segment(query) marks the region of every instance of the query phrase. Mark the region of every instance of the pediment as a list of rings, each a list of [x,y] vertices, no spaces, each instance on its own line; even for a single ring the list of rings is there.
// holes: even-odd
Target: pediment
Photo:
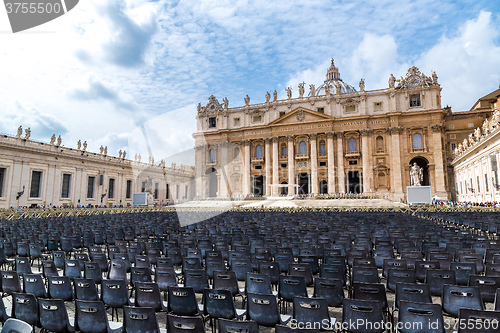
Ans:
[[[315,122],[329,120],[334,120],[334,117],[327,115],[314,111],[300,107],[293,110],[281,117],[275,120],[268,125],[272,125],[293,124],[302,123]]]

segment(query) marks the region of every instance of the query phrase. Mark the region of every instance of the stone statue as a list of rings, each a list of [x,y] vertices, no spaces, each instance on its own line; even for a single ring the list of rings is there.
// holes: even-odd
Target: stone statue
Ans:
[[[469,133],[468,138],[469,145],[472,145],[475,141],[473,133]]]
[[[148,161],[149,164],[151,164],[151,156],[149,156]]]
[[[226,96],[223,100],[223,104],[225,109],[228,109],[228,106],[229,102],[227,97]]]
[[[313,97],[316,95],[316,90],[314,84],[310,84],[309,89],[310,87],[310,96]]]
[[[434,72],[436,71],[433,71],[431,77],[432,75],[432,81],[434,85],[437,85],[438,83],[438,77],[436,73]]]
[[[199,103],[197,107],[197,110],[199,114],[201,111],[201,103]]]
[[[21,138],[22,134],[22,126],[23,125],[19,126],[17,133],[16,138]]]
[[[335,84],[336,89],[336,93],[337,95],[341,93],[341,85],[339,81],[338,80]]]
[[[141,162],[141,156],[139,152],[137,159],[138,162]]]
[[[244,100],[245,101],[245,105],[247,105],[248,106],[250,102],[250,97],[247,95],[249,94],[247,94]]]
[[[138,162],[137,161],[138,157],[137,152],[134,157],[134,161]]]
[[[84,141],[83,146],[83,151],[86,151],[87,147],[87,143],[88,142]]]
[[[331,94],[331,90],[330,92],[331,87],[329,83],[330,82],[326,82],[324,85],[324,89],[326,96],[330,96]]]
[[[126,155],[126,151],[123,151],[122,158],[125,159]]]
[[[292,97],[292,91],[291,87],[288,87],[285,89],[288,99],[291,99]]]
[[[152,194],[153,190],[153,185],[152,180],[150,176],[151,175],[148,175],[145,182],[145,192],[150,193]]]
[[[56,139],[56,137],[54,133],[51,137],[50,144],[53,145],[55,143]]]
[[[60,134],[57,139],[57,146],[61,146],[62,142],[62,138]]]
[[[298,87],[299,93],[299,98],[303,98],[304,93],[305,91],[304,86],[304,82],[300,83],[299,83]]]
[[[463,141],[463,146],[464,150],[469,146],[468,141],[467,137],[466,139],[465,137]]]
[[[411,186],[421,186],[421,182],[423,181],[423,169],[417,165],[418,164],[414,162],[410,169],[410,182]]]
[[[104,155],[107,155],[108,153],[108,148],[106,145],[104,148]]]
[[[483,121],[482,128],[483,135],[487,135],[489,131],[489,123],[487,119],[486,119]]]
[[[151,157],[151,164],[154,165],[154,157]]]
[[[365,80],[362,78],[361,77],[359,84],[360,91],[363,92],[365,89]]]
[[[29,126],[25,131],[25,138],[23,139],[28,140],[30,138],[31,134],[31,131]]]
[[[495,110],[491,118],[490,123],[495,129],[500,121],[500,111],[496,109]]]
[[[267,103],[269,103],[270,99],[271,96],[269,92],[267,91],[265,96],[266,102]]]
[[[389,80],[389,88],[394,88],[395,86],[396,79],[394,75],[392,74],[391,73]]]
[[[101,156],[103,154],[104,148],[102,144],[99,149]]]
[[[277,101],[277,92],[278,91],[274,90],[273,95],[273,102]]]
[[[463,149],[463,147],[462,143],[459,143],[457,149],[457,154],[461,153]]]
[[[82,140],[78,140],[77,145],[77,149],[80,150],[81,148],[81,144],[82,146],[81,141]]]
[[[478,126],[474,131],[474,136],[476,141],[480,141],[479,140],[481,136],[481,130]]]
[[[122,151],[120,148],[119,153],[119,158],[122,158]]]

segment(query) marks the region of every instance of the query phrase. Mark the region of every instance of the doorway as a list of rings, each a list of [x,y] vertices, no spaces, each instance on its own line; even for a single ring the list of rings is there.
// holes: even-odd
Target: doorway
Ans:
[[[410,168],[415,162],[420,168],[421,166],[423,175],[423,180],[421,183],[422,186],[428,186],[430,185],[429,176],[428,165],[428,161],[424,158],[419,156],[414,158],[410,161]]]
[[[254,176],[253,179],[253,189],[252,194],[253,192],[254,196],[263,196],[264,194],[264,176],[260,175],[258,176]]]
[[[217,194],[218,182],[216,169],[212,168],[211,168],[206,171],[206,174],[208,178],[207,184],[208,182],[208,197],[217,197]]]
[[[298,181],[299,189],[298,194],[301,195],[305,195],[309,194],[309,174],[307,173],[299,173],[298,176]]]
[[[360,173],[362,172],[356,171],[350,171],[349,170],[347,180],[348,178],[348,185],[347,192],[350,193],[358,194],[362,192],[361,187],[360,178],[361,180]]]

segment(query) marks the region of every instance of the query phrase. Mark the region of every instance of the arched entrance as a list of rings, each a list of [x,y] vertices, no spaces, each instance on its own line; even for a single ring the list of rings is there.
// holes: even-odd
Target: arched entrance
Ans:
[[[321,180],[320,183],[320,194],[327,194],[328,192],[328,186],[327,181],[323,180]]]
[[[410,167],[415,163],[420,167],[423,169],[423,180],[421,184],[423,186],[429,186],[430,184],[428,162],[424,157],[419,156],[414,158],[410,161]],[[409,173],[408,176],[409,178]]]
[[[280,193],[283,197],[284,196],[288,195],[288,187],[284,186],[280,188]],[[281,185],[285,185],[289,184],[285,181],[281,182]]]
[[[264,194],[264,189],[265,185],[264,176],[260,175],[256,176],[253,176],[253,189],[252,194],[253,192],[254,196],[263,196]]]
[[[305,195],[309,194],[309,174],[307,173],[299,173],[298,176],[298,183],[299,187],[298,192],[299,195]]]
[[[217,173],[216,169],[212,168],[208,168],[206,172],[207,179],[208,193],[208,197],[217,197],[217,190],[218,186]]]

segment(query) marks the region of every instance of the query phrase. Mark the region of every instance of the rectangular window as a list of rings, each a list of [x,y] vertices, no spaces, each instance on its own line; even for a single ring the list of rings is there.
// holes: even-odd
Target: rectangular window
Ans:
[[[143,180],[141,187],[141,192],[145,192],[146,184],[145,180],[144,182]]]
[[[239,118],[234,118],[234,126],[240,126],[240,118],[238,117]]]
[[[179,185],[176,185],[176,199],[179,199],[179,191],[180,193],[179,188],[180,188]]]
[[[410,96],[410,107],[420,107],[421,105],[420,95],[419,94],[415,94]]]
[[[355,112],[356,110],[356,106],[354,105],[346,105],[345,108],[345,112]]]
[[[102,186],[104,183],[104,178],[102,174],[100,175],[99,176],[99,186]]]
[[[287,168],[287,164],[281,164],[281,168]]]
[[[3,197],[4,179],[5,179],[6,168],[0,168],[0,197]]]
[[[33,170],[32,175],[30,190],[30,197],[32,198],[36,198],[40,197],[41,184],[42,172],[38,171],[34,171]]]
[[[209,120],[209,128],[216,128],[216,117],[210,117]]]
[[[374,111],[382,111],[382,102],[375,102],[374,105]]]
[[[489,192],[488,178],[486,173],[484,176],[485,176],[485,192]]]
[[[357,165],[357,160],[349,160],[349,165]]]
[[[282,146],[281,151],[281,155],[282,157],[286,157],[287,155],[287,148],[286,146]]]
[[[317,107],[317,112],[324,114],[325,112],[324,107],[319,107],[318,109]]]
[[[108,197],[109,199],[113,199],[114,197],[114,191],[115,179],[110,178],[109,180],[108,193]]]
[[[478,175],[477,178],[477,192],[480,193],[480,179]]]
[[[328,166],[327,165],[327,163],[325,162],[320,162],[320,167]]]
[[[166,187],[166,199],[170,199],[170,192],[169,185],[167,182]]]
[[[254,168],[258,170],[262,169],[262,166],[260,165],[255,165],[255,167]]]
[[[474,127],[474,124],[472,123],[468,123],[468,127],[470,128]]]
[[[262,120],[262,116],[260,115],[257,115],[253,116],[253,122],[256,123],[260,123]]]
[[[71,174],[63,174],[62,184],[61,197],[62,198],[69,198],[70,194],[70,188]]]
[[[279,114],[279,117],[281,117],[285,115],[287,113],[283,111],[282,110]]]
[[[158,199],[159,187],[159,183],[155,183],[154,198],[157,199]]]
[[[187,199],[188,197],[188,187],[186,184],[185,189],[185,193],[184,198]]]
[[[456,127],[453,125],[454,124],[450,125],[449,126],[450,129],[454,129]]]
[[[319,148],[320,152],[318,153],[322,154],[326,154],[326,145],[324,144],[320,144],[319,146],[320,150]]]
[[[89,177],[88,178],[87,194],[87,198],[94,198],[94,193],[95,177],[91,176]]]
[[[126,183],[126,199],[130,199],[132,195],[132,180],[127,180]]]
[[[456,148],[456,145],[457,144],[453,143],[451,145],[451,149],[453,152]]]

